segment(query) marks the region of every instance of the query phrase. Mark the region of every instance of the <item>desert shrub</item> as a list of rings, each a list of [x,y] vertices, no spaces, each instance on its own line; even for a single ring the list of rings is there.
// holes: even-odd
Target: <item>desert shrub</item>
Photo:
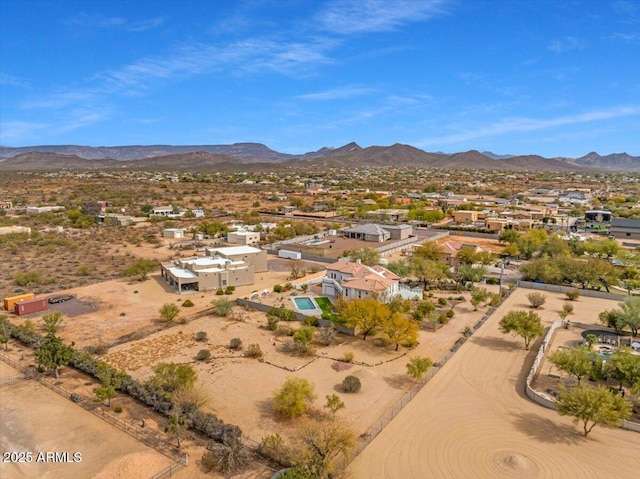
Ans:
[[[438,298],[438,304],[441,306],[445,306],[447,303],[447,299],[442,297]]]
[[[277,328],[278,330],[279,318],[276,318],[278,317],[268,315],[267,318],[267,328],[272,331],[275,331]]]
[[[448,315],[443,313],[438,316],[437,321],[440,324],[444,325],[448,323],[449,322],[449,318]]]
[[[232,295],[235,289],[235,287],[233,286],[227,286],[224,291],[224,294],[227,295]]]
[[[358,377],[351,375],[345,377],[341,384],[342,390],[346,393],[354,393],[358,392],[361,388],[361,382]]]
[[[542,293],[538,292],[532,292],[527,295],[527,297],[532,307],[532,308],[536,309],[542,306],[546,301],[546,297],[547,296]]]
[[[327,346],[330,345],[334,338],[336,337],[337,333],[336,329],[332,326],[329,326],[318,329],[317,336],[320,341],[323,344]]]
[[[354,359],[355,356],[353,352],[352,351],[348,351],[344,353],[342,361],[348,363],[352,363]]]
[[[264,436],[258,447],[259,454],[272,460],[285,467],[289,467],[291,465],[289,448],[287,446],[283,438],[280,434],[276,433],[275,434]]]
[[[276,284],[275,286],[274,284],[273,290],[275,293],[279,293],[283,292],[283,288],[282,285],[278,284]]]
[[[263,353],[260,347],[260,345],[256,343],[252,343],[246,348],[245,353],[244,352],[245,357],[255,358],[259,358],[263,356]]]
[[[232,338],[229,345],[230,349],[239,349],[242,345],[242,340],[239,338]]]
[[[304,323],[306,326],[317,327],[319,326],[319,319],[316,317],[312,316],[308,316],[304,318]]]
[[[206,341],[208,338],[207,332],[203,331],[200,331],[195,334],[195,340],[198,341]]]
[[[565,292],[565,294],[568,300],[573,301],[577,300],[579,298],[580,294],[579,290],[575,289],[571,289]]]
[[[296,319],[296,315],[294,311],[283,308],[277,308],[275,307],[270,309],[270,310],[267,314],[268,317],[273,316],[279,320],[286,321],[293,321]]]
[[[233,307],[234,303],[226,298],[220,298],[212,301],[214,312],[216,315],[224,317],[228,315],[231,311]]]
[[[119,316],[123,317],[126,316],[126,312],[123,312],[119,313]]]
[[[182,307],[193,307],[194,305],[194,304],[189,298],[182,303]]]
[[[114,412],[117,413],[122,413],[123,409],[121,406],[117,406],[114,408]]]
[[[294,418],[299,416],[306,412],[308,405],[316,398],[314,387],[308,380],[301,378],[290,377],[285,382],[281,388],[274,395],[274,410],[280,415],[290,418]]]
[[[491,285],[498,285],[499,283],[499,278],[489,277],[486,278],[486,284]]]
[[[408,375],[413,378],[417,380],[422,378],[422,377],[428,370],[432,365],[432,361],[428,358],[427,358],[417,356],[410,359],[406,366]]]
[[[302,326],[294,333],[293,338],[295,342],[300,343],[305,345],[312,341],[315,334],[315,328],[311,326]]]
[[[94,267],[90,265],[86,264],[81,264],[77,266],[75,270],[75,274],[79,276],[89,276],[94,271]]]
[[[291,291],[289,290],[293,289],[293,285],[289,282],[287,282],[284,286],[284,290],[287,291]]]
[[[249,463],[250,457],[249,452],[242,443],[238,442],[232,443],[210,443],[207,447],[208,452],[203,455],[201,461],[202,467],[206,473],[216,471],[222,474],[226,477],[233,475],[245,469]]]
[[[446,317],[449,318],[453,318],[455,314],[456,313],[452,310],[450,310],[446,312]]]
[[[198,361],[202,361],[209,360],[211,357],[211,353],[210,351],[206,349],[202,349],[197,353],[196,358]]]
[[[564,302],[563,304],[563,308],[562,310],[565,315],[568,315],[573,313],[574,307],[573,305],[567,302]]]
[[[294,329],[287,325],[279,325],[277,329],[275,331],[276,335],[281,336],[291,336],[295,333]]]
[[[224,295],[224,291],[223,289],[219,289],[217,290],[216,291],[216,295],[220,296]]]

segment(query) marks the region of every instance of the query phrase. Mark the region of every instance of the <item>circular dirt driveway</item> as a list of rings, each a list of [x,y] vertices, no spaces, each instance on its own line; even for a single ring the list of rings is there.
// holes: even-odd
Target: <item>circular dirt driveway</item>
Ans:
[[[524,395],[524,381],[534,354],[527,355],[519,338],[504,335],[498,331],[498,321],[508,310],[526,305],[527,290],[518,289],[421,391],[372,442],[348,469],[353,478],[408,479],[457,479],[534,478],[619,479],[640,477],[640,433],[617,429],[595,428],[587,440],[582,437],[580,428],[572,424],[570,418],[559,416],[556,412],[535,404]],[[546,306],[541,315],[546,324],[557,319],[557,308],[553,305]],[[580,308],[596,307],[590,298],[580,298]]]

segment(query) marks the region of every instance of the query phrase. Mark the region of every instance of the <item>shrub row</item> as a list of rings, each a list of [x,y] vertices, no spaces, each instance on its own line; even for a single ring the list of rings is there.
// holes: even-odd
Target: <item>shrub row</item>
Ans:
[[[152,382],[139,382],[126,373],[121,380],[120,391],[140,401],[161,414],[169,415],[172,408],[172,403],[168,394],[157,385]],[[211,413],[197,411],[187,416],[186,425],[204,434],[215,441],[232,444],[239,442],[242,435],[241,429],[237,425],[226,424]],[[69,365],[96,378],[97,379],[98,365],[101,361],[87,351],[76,351]],[[39,334],[32,330],[11,325],[10,335],[27,346],[34,346],[39,343],[41,338]],[[115,368],[108,366],[116,374]]]

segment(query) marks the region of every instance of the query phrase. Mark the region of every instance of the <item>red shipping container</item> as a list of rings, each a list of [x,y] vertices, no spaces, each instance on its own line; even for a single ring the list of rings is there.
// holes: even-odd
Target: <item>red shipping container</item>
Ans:
[[[16,302],[14,308],[14,313],[20,316],[36,312],[44,311],[48,309],[48,303],[46,298],[37,298],[29,300]]]

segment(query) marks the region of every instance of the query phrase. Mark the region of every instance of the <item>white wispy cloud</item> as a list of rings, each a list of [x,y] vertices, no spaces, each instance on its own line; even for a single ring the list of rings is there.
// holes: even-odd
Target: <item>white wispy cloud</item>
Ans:
[[[429,138],[416,142],[416,146],[420,147],[444,144],[451,144],[508,133],[534,131],[577,124],[582,124],[628,116],[640,115],[640,106],[622,106],[609,109],[599,110],[554,118],[538,119],[524,117],[516,118],[507,118],[484,127],[473,129],[439,137]]]
[[[25,88],[29,86],[29,83],[17,77],[4,73],[0,73],[0,85],[5,86],[9,86]]]
[[[350,98],[369,95],[376,92],[376,89],[368,87],[344,86],[345,87],[340,87],[317,92],[304,94],[295,96],[294,99],[318,101],[326,101]]]
[[[44,122],[38,122],[15,120],[17,121],[8,121],[0,123],[0,144],[5,146],[12,145],[20,146],[20,142],[31,140],[39,137],[41,132],[45,131],[52,126],[51,124]]]
[[[67,21],[67,24],[83,28],[92,28],[109,29],[114,28],[132,32],[141,32],[156,28],[162,25],[167,21],[166,17],[154,17],[147,19],[136,21],[130,21],[121,17],[112,17],[82,13],[79,13]]]
[[[448,2],[444,0],[362,0],[357,1],[345,0],[339,0],[329,4],[326,9],[320,12],[317,17],[321,29],[332,33],[345,35],[358,33],[392,31],[407,23],[428,20],[446,13],[445,7]]]
[[[561,39],[551,42],[548,48],[551,51],[558,54],[577,49],[581,49],[584,48],[584,44],[580,39],[570,36],[566,36]]]

